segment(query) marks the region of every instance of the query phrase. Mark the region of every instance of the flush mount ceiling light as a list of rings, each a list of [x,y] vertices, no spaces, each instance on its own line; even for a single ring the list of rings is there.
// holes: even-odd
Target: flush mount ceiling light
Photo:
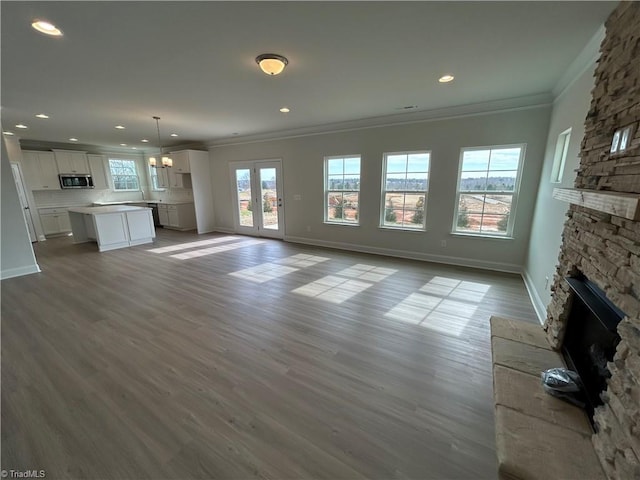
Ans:
[[[170,136],[173,137],[178,137],[178,134],[176,133],[171,133]]]
[[[4,136],[5,135],[10,136],[14,135],[14,133],[9,131],[3,131]]]
[[[441,83],[448,83],[454,80],[455,77],[453,75],[447,74],[440,77],[438,81]]]
[[[289,62],[284,56],[268,53],[266,54],[261,54],[255,59],[258,64],[264,73],[268,75],[277,75],[281,73]]]
[[[125,129],[125,127],[121,125],[117,125],[116,127],[115,125],[115,128],[121,130]]]
[[[63,35],[62,31],[55,26],[49,22],[41,20],[36,20],[31,24],[34,29],[41,33],[51,36],[58,36],[58,37]]]
[[[148,161],[150,166],[154,168],[162,168],[166,167],[168,168],[172,167],[172,159],[167,156],[163,156],[162,151],[161,138],[160,134],[159,123],[160,117],[156,116],[152,117],[156,122],[157,127],[158,141],[159,153],[160,165],[155,157],[149,157]]]
[[[41,114],[34,115],[38,118],[42,119],[46,119],[50,118],[49,116],[43,113],[39,113]]]
[[[21,129],[26,129],[29,127],[23,124],[16,124],[15,127]]]
[[[78,140],[77,138],[73,137],[68,139],[70,140],[69,141],[73,142],[77,142]]]
[[[143,143],[147,143],[150,141],[147,139],[142,139],[141,142]]]
[[[285,113],[289,113],[290,111],[291,110],[287,107],[283,107],[279,109],[280,112]]]

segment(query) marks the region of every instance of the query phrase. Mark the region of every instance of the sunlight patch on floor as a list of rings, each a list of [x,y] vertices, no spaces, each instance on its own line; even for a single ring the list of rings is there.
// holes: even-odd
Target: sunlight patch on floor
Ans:
[[[290,266],[280,265],[273,263],[265,263],[256,266],[234,272],[228,273],[230,275],[257,283],[262,283],[288,274],[300,270]]]
[[[397,272],[399,270],[373,266],[375,265],[357,264],[353,266],[336,273],[338,275],[369,281],[376,283]]]
[[[330,303],[340,304],[372,286],[373,284],[351,279],[329,275],[291,291],[294,293],[310,297],[317,298]]]
[[[297,254],[292,256],[276,260],[274,261],[283,265],[288,265],[301,268],[305,268],[313,266],[319,263],[324,262],[330,260],[330,258],[306,254]]]
[[[462,281],[445,277],[435,277],[420,288],[418,292],[412,293],[396,305],[384,315],[386,318],[423,327],[449,335],[460,336],[471,320],[476,312],[479,304],[490,289],[491,285],[466,281]]]
[[[202,249],[184,253],[172,255],[169,257],[182,260],[200,257],[203,256],[210,255],[236,249],[259,244],[266,243],[261,240],[248,240],[250,241],[235,242],[231,244],[227,244],[209,248]]]
[[[418,290],[424,293],[477,302],[481,301],[490,289],[491,285],[473,282],[456,280],[444,277],[435,277]]]
[[[153,253],[166,253],[188,249],[201,247],[209,245],[233,241],[242,239],[244,237],[234,236],[226,236],[205,240],[192,242],[188,242],[170,246],[155,248],[146,251]]]

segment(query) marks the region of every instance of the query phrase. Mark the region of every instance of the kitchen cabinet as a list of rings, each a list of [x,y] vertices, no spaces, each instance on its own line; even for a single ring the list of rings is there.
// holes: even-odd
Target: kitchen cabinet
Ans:
[[[211,232],[215,230],[213,192],[213,188],[211,176],[211,165],[208,152],[202,151],[189,150],[189,161],[191,173],[192,190],[195,208],[197,226],[197,230],[199,234]]]
[[[80,151],[61,150],[53,149],[57,166],[59,173],[64,174],[74,173],[83,174],[90,174],[90,170],[86,152]]]
[[[96,241],[100,252],[142,244],[151,243],[156,235],[150,208],[120,205],[96,207],[73,207],[68,210],[71,221],[74,243],[83,243],[91,241]]]
[[[67,209],[65,208],[40,208],[38,211],[43,229],[45,235],[55,235],[67,233],[71,231],[71,226]]]
[[[171,152],[170,156],[173,162],[172,168],[174,172],[179,173],[191,173],[189,158],[189,150],[185,150],[181,151]]]
[[[192,188],[191,178],[191,174],[182,174],[177,172],[172,168],[166,168],[168,174],[169,188]]]
[[[30,190],[61,190],[58,175],[58,171],[53,152],[35,151],[25,151],[22,151],[22,162],[23,172],[27,186]]]
[[[101,155],[93,154],[87,154],[87,161],[88,159],[90,173],[92,177],[95,189],[109,189],[108,177],[106,171],[106,160],[105,156]]]
[[[163,227],[178,230],[191,230],[196,228],[196,221],[194,203],[174,204],[168,204],[158,203],[158,210],[159,222]]]

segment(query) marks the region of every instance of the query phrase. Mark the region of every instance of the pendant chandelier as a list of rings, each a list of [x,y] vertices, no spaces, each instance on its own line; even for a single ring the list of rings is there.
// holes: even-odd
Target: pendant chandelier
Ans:
[[[168,168],[172,167],[172,159],[168,156],[163,156],[162,149],[160,131],[159,127],[159,123],[160,117],[155,116],[151,117],[156,121],[158,140],[159,155],[158,158],[154,157],[149,157],[149,165],[154,168]],[[160,161],[157,160],[160,159]]]

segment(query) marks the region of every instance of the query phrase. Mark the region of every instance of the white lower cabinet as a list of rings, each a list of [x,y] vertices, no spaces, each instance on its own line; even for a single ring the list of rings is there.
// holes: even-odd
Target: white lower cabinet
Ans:
[[[43,229],[45,235],[56,235],[71,232],[71,226],[67,209],[65,208],[40,208],[38,211]]]
[[[158,212],[159,222],[162,227],[179,230],[191,230],[196,228],[195,208],[193,203],[186,203],[182,204],[158,204]]]

